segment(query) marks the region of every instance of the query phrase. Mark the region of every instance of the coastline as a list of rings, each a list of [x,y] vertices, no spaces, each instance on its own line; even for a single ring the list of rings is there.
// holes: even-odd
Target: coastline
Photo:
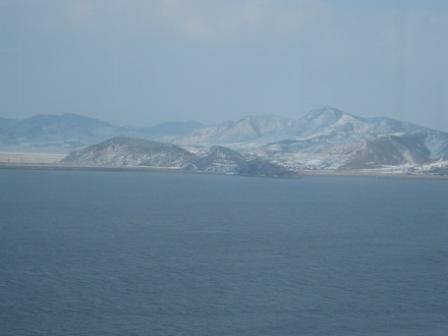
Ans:
[[[72,165],[48,163],[32,163],[0,162],[0,170],[44,170],[67,171],[97,171],[120,172],[158,172],[179,174],[212,175],[240,176],[251,177],[275,178],[284,179],[294,179],[308,177],[363,177],[386,178],[417,179],[444,180],[448,180],[448,175],[415,174],[399,173],[391,173],[374,171],[358,170],[307,170],[299,172],[296,176],[280,177],[270,176],[226,174],[217,174],[192,171],[174,168],[161,168],[138,166],[124,166],[120,167],[104,166],[90,166]]]

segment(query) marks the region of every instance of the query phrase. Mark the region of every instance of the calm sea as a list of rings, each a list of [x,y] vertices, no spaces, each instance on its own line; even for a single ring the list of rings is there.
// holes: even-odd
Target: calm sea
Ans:
[[[328,177],[312,177],[295,180],[132,172],[52,171],[0,170],[0,336],[25,335],[130,335],[253,336],[322,335],[339,336],[361,335],[448,336],[448,181],[434,180]]]

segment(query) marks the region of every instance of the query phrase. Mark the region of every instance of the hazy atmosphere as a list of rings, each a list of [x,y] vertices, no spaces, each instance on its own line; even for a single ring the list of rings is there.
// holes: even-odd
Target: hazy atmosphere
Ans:
[[[448,0],[0,0],[0,336],[59,336],[63,335],[154,336],[448,336]]]
[[[78,113],[125,125],[148,125],[171,120],[196,120],[209,123],[251,115],[272,114],[290,116],[298,116],[313,108],[330,105],[361,116],[387,116],[448,131],[448,79],[446,34],[448,27],[448,1],[383,0],[369,1],[236,0],[216,1],[195,0],[109,1],[42,1],[0,0],[0,117],[22,118],[36,114]]]

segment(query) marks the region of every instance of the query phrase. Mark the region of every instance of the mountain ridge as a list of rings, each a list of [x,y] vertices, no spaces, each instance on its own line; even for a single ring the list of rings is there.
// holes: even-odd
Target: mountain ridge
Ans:
[[[69,152],[80,148],[100,142],[112,137],[121,136],[142,137],[150,139],[156,139],[163,135],[165,141],[170,141],[171,139],[185,134],[203,126],[202,124],[194,121],[178,122],[171,122],[163,123],[148,127],[134,127],[118,126],[95,118],[71,113],[57,115],[51,114],[39,114],[23,119],[14,119],[0,118],[0,150],[30,151]]]
[[[282,167],[264,160],[247,158],[240,153],[228,148],[217,146],[211,148],[208,152],[201,155],[194,154],[176,145],[149,140],[124,137],[115,137],[95,145],[89,146],[81,150],[73,152],[64,158],[61,163],[65,165],[79,167],[103,167],[107,168],[128,167],[141,167],[213,174],[221,174],[276,177],[293,176],[294,173]]]
[[[420,170],[424,167],[436,167],[441,170],[446,161],[448,167],[448,133],[389,118],[375,117],[371,118],[358,116],[327,106],[322,108],[313,110],[297,118],[266,116],[247,116],[235,121],[228,121],[214,125],[206,126],[195,121],[167,123],[148,128],[135,128],[117,127],[105,122],[70,114],[57,117],[49,115],[42,115],[27,119],[24,126],[10,120],[0,120],[0,142],[5,143],[5,135],[12,134],[19,140],[32,142],[33,137],[38,140],[32,143],[33,148],[42,148],[54,142],[75,150],[102,142],[110,138],[122,137],[137,138],[173,144],[187,151],[196,157],[208,156],[209,164],[202,168],[200,163],[195,169],[225,169],[241,161],[236,159],[237,152],[245,159],[261,160],[296,172],[310,170],[364,170],[394,169],[398,171]],[[229,151],[233,151],[234,159],[230,160],[223,159]],[[190,166],[196,164],[189,159]]]

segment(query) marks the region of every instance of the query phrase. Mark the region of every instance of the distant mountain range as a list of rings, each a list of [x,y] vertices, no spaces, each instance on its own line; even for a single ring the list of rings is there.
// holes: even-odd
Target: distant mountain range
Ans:
[[[150,127],[122,127],[113,125],[109,123],[92,118],[73,114],[65,114],[61,115],[38,115],[21,120],[0,118],[0,150],[5,150],[43,152],[58,152],[65,153],[118,136],[127,136],[168,141],[188,134],[205,126],[197,122],[192,121],[182,122],[169,122]]]
[[[194,122],[183,122],[167,123],[147,128],[118,127],[98,120],[71,114],[56,116],[37,116],[22,120],[0,119],[0,150],[54,151],[66,152],[78,150],[66,160],[91,165],[142,165],[156,167],[191,169],[203,172],[233,173],[247,171],[266,171],[272,168],[275,176],[279,167],[295,172],[302,171],[355,170],[384,171],[396,173],[445,173],[448,169],[448,133],[388,118],[362,118],[331,107],[325,107],[310,112],[300,118],[289,118],[273,116],[254,116],[209,126]],[[98,143],[98,145],[79,151],[79,149]]]

